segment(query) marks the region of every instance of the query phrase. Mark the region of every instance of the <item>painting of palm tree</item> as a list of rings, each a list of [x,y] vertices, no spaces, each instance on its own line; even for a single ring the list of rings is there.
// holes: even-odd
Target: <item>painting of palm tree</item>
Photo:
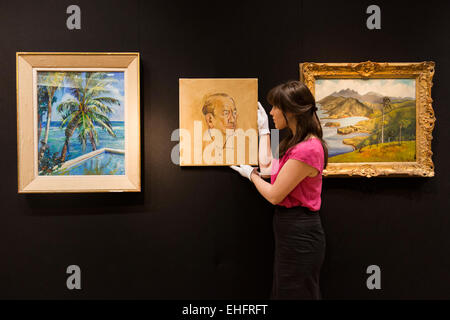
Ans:
[[[124,174],[124,111],[123,107],[124,93],[124,72],[54,72],[47,71],[38,73],[38,125],[39,149],[38,166],[40,175],[82,175],[86,174],[74,169],[83,162],[96,161],[101,158],[101,154],[113,149],[113,156],[119,159],[114,162],[118,170],[109,170],[106,165],[104,170],[90,171],[97,175],[109,174]],[[41,132],[45,126],[45,133]]]
[[[39,72],[38,75],[38,83],[42,84],[38,86],[38,95],[39,107],[38,111],[39,127],[39,133],[38,135],[40,140],[41,128],[41,122],[42,116],[45,111],[46,115],[46,120],[45,133],[43,139],[39,141],[42,143],[41,150],[42,151],[39,155],[39,158],[41,158],[44,152],[48,147],[48,136],[50,127],[52,111],[56,91],[58,90],[62,83],[64,76],[64,74],[60,72]]]

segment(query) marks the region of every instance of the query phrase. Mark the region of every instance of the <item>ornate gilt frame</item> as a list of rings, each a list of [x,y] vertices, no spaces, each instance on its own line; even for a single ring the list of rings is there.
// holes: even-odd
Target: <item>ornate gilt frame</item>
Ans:
[[[54,53],[40,52],[16,52],[17,107],[18,179],[18,193],[64,193],[99,192],[141,192],[140,136],[139,53],[81,53],[59,52]],[[43,176],[37,174],[37,139],[36,98],[34,91],[37,70],[60,70],[119,70],[125,72],[125,171],[125,175],[59,176]]]
[[[315,94],[315,79],[332,79],[343,78],[376,79],[412,78],[416,80],[416,162],[382,162],[360,163],[330,163],[324,171],[325,176],[347,177],[356,176],[369,177],[382,176],[421,177],[434,177],[434,168],[431,149],[432,135],[435,119],[431,96],[432,80],[435,70],[435,62],[407,63],[379,63],[368,61],[359,63],[300,63],[300,79],[306,84],[313,94]]]

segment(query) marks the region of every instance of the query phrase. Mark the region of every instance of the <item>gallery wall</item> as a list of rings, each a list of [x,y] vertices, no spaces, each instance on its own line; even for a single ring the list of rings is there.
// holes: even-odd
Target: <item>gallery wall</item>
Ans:
[[[270,88],[286,80],[299,78],[298,62],[345,62],[378,61],[405,62],[436,61],[432,98],[437,120],[432,145],[436,176],[432,178],[325,178],[323,184],[322,222],[326,233],[327,247],[321,280],[324,299],[364,299],[449,298],[450,237],[449,172],[445,165],[450,162],[448,149],[449,133],[449,45],[446,34],[450,30],[448,2],[434,1],[418,4],[408,1],[377,1],[382,13],[382,30],[367,30],[365,10],[372,1],[225,1],[55,1],[0,2],[0,82],[0,131],[2,175],[0,186],[0,298],[24,298],[97,299],[101,298],[196,299],[267,299],[271,288],[273,249],[272,223],[273,207],[259,195],[250,183],[227,167],[181,168],[171,162],[170,153],[177,142],[170,141],[171,132],[178,127],[178,79],[191,77],[216,78],[255,77],[259,79],[259,99],[269,112],[265,97]],[[17,195],[16,83],[15,55],[17,51],[64,52],[141,52],[142,193]],[[74,263],[82,269],[82,290],[68,290],[66,286],[66,268]],[[81,30],[68,30],[66,8],[73,3],[81,7]],[[381,267],[381,290],[368,290],[366,269],[370,264]]]

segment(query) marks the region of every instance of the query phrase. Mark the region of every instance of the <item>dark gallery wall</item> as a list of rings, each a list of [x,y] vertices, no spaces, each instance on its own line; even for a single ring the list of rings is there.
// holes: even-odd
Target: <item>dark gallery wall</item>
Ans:
[[[448,1],[428,1],[419,5],[409,1],[377,1],[382,13],[382,30],[366,29],[366,9],[373,1],[184,1],[55,1],[1,1],[0,6],[0,109],[1,177],[0,189],[0,298],[26,298],[96,299],[100,298],[199,299],[267,299],[271,286],[273,246],[272,223],[273,207],[259,195],[251,184],[229,168],[181,168],[171,163],[170,154],[176,142],[169,141],[172,131],[178,127],[178,77],[257,77],[259,81],[259,99],[269,111],[265,97],[269,89],[282,81],[299,78],[298,62],[341,62],[382,61],[401,62],[436,61],[436,71],[432,93],[437,121],[432,145],[436,177],[424,179],[416,178],[324,179],[321,216],[327,239],[327,252],[320,280],[324,299],[363,299],[450,298],[450,222],[448,152],[450,110],[449,87],[450,52],[447,34],[450,30]],[[15,56],[16,51],[69,52],[141,52],[142,183],[142,193],[17,195],[16,85]],[[82,291],[69,291],[66,287],[66,266],[78,264],[82,271]],[[78,3],[82,16],[82,30],[71,31],[66,28],[66,7]],[[368,290],[366,268],[373,263],[381,267],[381,290]]]

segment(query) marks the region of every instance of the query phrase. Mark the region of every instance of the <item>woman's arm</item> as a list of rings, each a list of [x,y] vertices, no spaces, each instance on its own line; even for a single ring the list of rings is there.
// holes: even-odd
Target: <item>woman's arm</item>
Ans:
[[[258,124],[259,146],[259,162],[261,175],[264,177],[268,177],[271,175],[272,167],[272,157],[270,137],[269,123],[267,114],[264,109],[262,105],[258,102],[257,119]]]
[[[283,201],[290,192],[306,177],[318,173],[317,169],[303,162],[293,159],[289,159],[281,169],[273,185],[263,180],[258,174],[253,171],[251,174],[250,179],[255,185],[260,194],[271,203],[275,205]]]
[[[259,147],[259,165],[261,176],[265,178],[270,177],[272,170],[272,158],[273,160],[271,149],[271,145],[270,134],[265,134],[260,136]]]

